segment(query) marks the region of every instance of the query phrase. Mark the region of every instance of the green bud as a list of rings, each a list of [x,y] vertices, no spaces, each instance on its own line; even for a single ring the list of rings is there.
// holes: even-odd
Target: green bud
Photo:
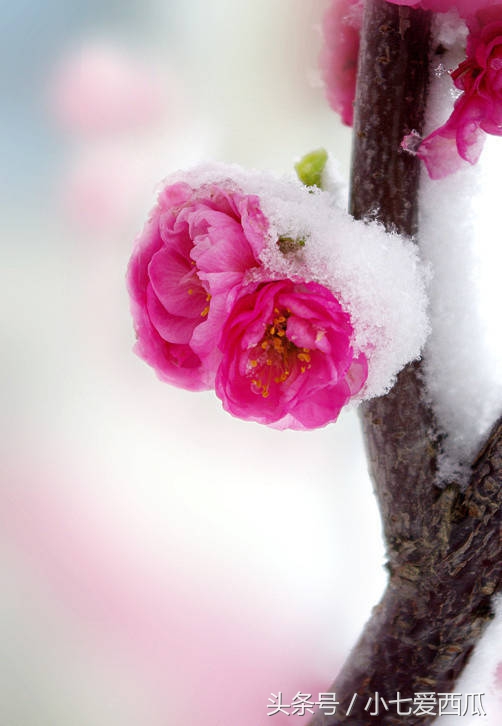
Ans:
[[[305,186],[322,188],[321,183],[322,174],[328,158],[327,150],[321,148],[313,151],[303,156],[295,165],[295,169],[300,180]]]

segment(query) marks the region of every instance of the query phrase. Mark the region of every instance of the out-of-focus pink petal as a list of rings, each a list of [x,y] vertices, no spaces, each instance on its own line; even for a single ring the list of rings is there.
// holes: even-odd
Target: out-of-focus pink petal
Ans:
[[[155,69],[125,50],[111,43],[90,41],[71,51],[60,62],[55,72],[50,91],[52,111],[58,122],[70,131],[86,134],[108,133],[132,129],[150,124],[163,117],[167,112],[166,81]]]
[[[360,32],[363,7],[361,0],[332,0],[324,16],[323,23],[324,44],[320,57],[320,65],[323,75],[328,100],[332,108],[341,116],[342,122],[351,126],[353,122],[353,105],[355,94]]]

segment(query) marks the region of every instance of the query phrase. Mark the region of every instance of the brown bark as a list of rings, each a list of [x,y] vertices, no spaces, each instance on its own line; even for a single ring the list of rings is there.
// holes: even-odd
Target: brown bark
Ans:
[[[435,715],[398,715],[395,703],[374,716],[363,708],[377,692],[386,700],[412,697],[417,693],[446,693],[454,690],[455,683],[492,614],[491,596],[502,588],[502,420],[497,424],[472,465],[472,473],[466,490],[456,483],[438,481],[437,460],[441,442],[433,412],[427,404],[419,362],[404,368],[391,392],[362,406],[362,420],[369,462],[382,518],[388,558],[389,585],[332,687],[339,705],[332,717],[318,712],[310,726],[358,725],[431,724]],[[430,13],[392,5],[384,0],[367,0],[359,63],[350,212],[356,217],[378,219],[388,228],[412,236],[417,230],[418,159],[399,150],[404,134],[421,129],[426,99],[430,26]],[[350,715],[346,713],[354,694],[358,694]]]

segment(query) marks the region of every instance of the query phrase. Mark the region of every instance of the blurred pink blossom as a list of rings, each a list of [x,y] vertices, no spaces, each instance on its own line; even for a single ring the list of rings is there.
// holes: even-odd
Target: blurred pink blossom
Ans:
[[[143,192],[149,180],[149,168],[144,163],[144,158],[138,156],[124,144],[97,143],[78,151],[64,181],[61,192],[63,209],[69,220],[85,232],[94,235],[111,235],[120,233],[125,234],[134,222]]]
[[[323,29],[324,43],[320,58],[320,64],[326,88],[327,98],[333,110],[340,114],[343,123],[347,125],[353,125],[353,105],[355,94],[360,32],[362,21],[363,5],[361,0],[336,0],[331,2],[324,16],[323,23]]]
[[[130,671],[139,687],[146,692],[153,711],[158,713],[158,723],[166,724],[165,715],[174,711],[179,720],[188,710],[193,720],[205,719],[222,725],[263,726],[268,723],[267,706],[270,695],[280,689],[289,700],[300,690],[316,694],[326,688],[326,677],[312,655],[317,647],[309,641],[307,632],[291,623],[286,626],[249,599],[249,589],[236,580],[229,598],[227,585],[204,566],[195,571],[188,555],[173,542],[157,565],[145,553],[134,536],[134,522],[119,515],[120,507],[112,513],[75,481],[59,483],[38,465],[31,474],[33,482],[21,484],[23,475],[17,466],[16,481],[0,489],[1,542],[16,550],[19,567],[22,561],[33,577],[33,587],[50,596],[85,633],[87,647],[93,648],[101,657]],[[305,721],[279,714],[273,719],[278,726]],[[224,570],[224,576],[232,578],[233,572]],[[61,633],[55,633],[54,648]]]
[[[150,125],[165,116],[168,110],[168,81],[154,67],[131,53],[108,42],[96,42],[88,41],[62,58],[55,71],[49,90],[49,97],[52,113],[60,125],[71,132],[89,135],[115,133]]]

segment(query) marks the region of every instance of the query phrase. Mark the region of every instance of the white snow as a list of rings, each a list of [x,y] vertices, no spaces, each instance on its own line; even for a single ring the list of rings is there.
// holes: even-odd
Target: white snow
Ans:
[[[268,244],[261,257],[269,278],[298,277],[306,281],[314,280],[329,287],[350,316],[354,329],[353,346],[355,351],[366,353],[369,365],[368,379],[357,399],[365,399],[388,392],[402,366],[418,357],[428,332],[426,309],[425,273],[415,245],[401,236],[385,232],[382,225],[354,220],[340,205],[340,199],[325,191],[308,189],[293,176],[277,177],[265,172],[246,171],[238,167],[218,164],[206,164],[171,177],[166,181],[185,180],[193,186],[224,181],[247,193],[259,195],[261,207],[270,224]],[[305,241],[305,245],[295,253],[283,254],[276,245],[280,236]],[[335,184],[333,188],[338,194],[341,188]]]
[[[346,179],[342,173],[339,163],[331,154],[329,154],[321,176],[321,187],[331,195],[333,202],[343,210],[347,210],[349,202],[349,187]]]
[[[499,726],[502,721],[502,692],[497,682],[497,669],[502,661],[500,646],[502,639],[502,598],[497,598],[494,603],[495,607],[495,617],[487,627],[482,637],[478,642],[467,665],[456,683],[454,693],[462,694],[461,705],[461,711],[466,710],[465,715],[453,715],[442,714],[435,719],[432,726],[477,726],[481,724],[485,726]],[[473,706],[476,701],[481,703],[481,709],[486,715],[473,715]],[[481,699],[477,698],[481,693]]]
[[[473,167],[466,163],[465,169],[441,180],[430,180],[424,169],[422,174],[420,200],[420,246],[426,260],[430,262],[433,272],[430,294],[430,312],[432,331],[426,346],[426,383],[440,428],[445,435],[440,475],[466,482],[468,467],[493,423],[502,412],[502,354],[498,313],[502,307],[501,287],[495,272],[501,270],[500,237],[497,215],[499,202],[497,198],[498,179],[495,175],[492,145],[486,144],[481,163]],[[456,92],[446,69],[455,67],[464,56],[465,27],[454,13],[447,13],[436,29],[437,42],[450,47],[437,64],[432,75],[426,134],[441,125],[451,113]],[[487,139],[498,145],[497,162],[499,171],[502,158],[501,139]]]

